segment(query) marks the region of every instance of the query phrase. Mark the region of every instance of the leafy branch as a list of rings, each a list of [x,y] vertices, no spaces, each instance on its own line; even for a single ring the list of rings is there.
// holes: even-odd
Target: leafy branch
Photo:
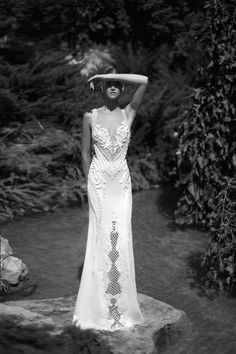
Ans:
[[[210,286],[212,285],[217,287],[221,290],[233,288],[236,282],[236,178],[225,178],[224,183],[224,187],[217,196],[216,201],[217,205],[214,213],[211,219],[211,230],[209,238],[209,244],[203,260],[202,265],[206,271],[207,275],[207,279],[206,284]]]

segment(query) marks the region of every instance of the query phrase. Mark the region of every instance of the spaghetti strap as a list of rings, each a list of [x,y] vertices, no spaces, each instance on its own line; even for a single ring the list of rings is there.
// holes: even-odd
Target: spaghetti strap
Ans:
[[[97,117],[97,109],[95,108],[93,109],[92,110],[92,118],[94,123],[96,123]]]
[[[128,120],[128,119],[125,109],[120,110],[122,111],[123,116],[126,121]]]
[[[92,108],[91,116],[92,130],[93,132],[94,130],[94,129],[97,119],[97,110],[95,107],[93,110]]]

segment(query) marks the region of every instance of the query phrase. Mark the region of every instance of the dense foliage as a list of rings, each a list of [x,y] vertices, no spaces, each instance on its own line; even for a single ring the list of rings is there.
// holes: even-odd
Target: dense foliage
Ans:
[[[150,48],[154,48],[160,45],[160,43],[173,43],[178,40],[179,49],[183,51],[187,44],[186,37],[186,33],[191,34],[192,30],[196,31],[197,18],[201,15],[202,1],[184,0],[185,1],[178,0],[173,2],[173,0],[152,0],[148,1],[140,0],[116,0],[112,1],[104,0],[58,0],[56,3],[52,0],[39,0],[36,2],[33,0],[1,0],[1,6],[0,30],[2,35],[6,34],[23,38],[27,40],[46,41],[56,44],[63,40],[73,46],[78,44],[90,42],[105,43],[109,41],[114,43],[131,41],[133,43],[140,43],[144,46]],[[141,21],[144,26],[139,26]]]
[[[89,48],[98,46],[93,42],[106,43],[101,49],[110,51],[113,58],[113,63],[119,72],[132,72],[149,75],[150,83],[146,98],[133,127],[131,144],[128,155],[133,189],[147,188],[165,180],[169,180],[174,161],[173,149],[176,143],[172,136],[181,116],[181,104],[185,101],[196,78],[195,61],[201,58],[201,43],[197,41],[198,30],[203,24],[200,4],[194,4],[189,1],[165,4],[163,0],[146,2],[140,0],[136,2],[119,0],[113,2],[103,1],[57,1],[40,0],[36,3],[30,0],[17,1],[13,0],[7,1],[3,0],[0,5],[1,11],[0,31],[2,40],[0,50],[2,57],[0,82],[2,87],[0,105],[1,113],[1,174],[0,178],[1,222],[30,211],[52,210],[58,206],[68,203],[82,201],[87,192],[83,188],[80,156],[81,126],[81,119],[84,112],[99,104],[100,100],[99,93],[91,96],[85,80],[80,74],[81,59]],[[132,95],[132,90],[127,86],[128,97],[122,101],[123,106]],[[145,30],[140,31],[140,17],[146,24]],[[70,65],[73,59],[77,60],[77,65]],[[98,68],[101,72],[105,68]]]
[[[177,151],[177,166],[175,170],[179,176],[177,185],[182,191],[176,211],[176,221],[180,224],[196,224],[210,228],[209,245],[202,262],[207,274],[207,284],[216,286],[220,289],[233,290],[236,280],[236,231],[235,226],[236,214],[235,187],[236,177],[235,173],[236,163],[236,136],[235,113],[236,92],[234,82],[236,69],[235,64],[236,55],[235,20],[235,11],[233,1],[206,1],[206,18],[210,31],[210,45],[208,49],[209,63],[206,68],[200,68],[200,83],[198,88],[194,90],[193,99],[190,106],[185,115],[179,130],[179,143]]]
[[[80,187],[82,176],[79,168],[80,156],[80,141],[76,138],[76,118],[84,108],[86,92],[85,87],[85,80],[77,75],[77,70],[64,61],[63,56],[53,54],[42,57],[37,54],[24,64],[12,65],[6,62],[2,62],[0,80],[2,88],[0,106],[2,114],[1,118],[0,149],[1,156],[0,165],[0,191],[1,209],[0,220],[4,221],[17,215],[22,215],[29,210],[35,211],[50,210],[60,204],[83,199],[83,194]],[[71,129],[75,131],[74,135],[65,129],[66,125],[70,125],[72,121],[75,123]],[[78,104],[80,92],[83,91],[84,101]]]
[[[1,68],[0,82],[2,87],[0,107],[2,113],[0,139],[0,202],[0,222],[5,221],[19,215],[23,215],[29,211],[43,211],[54,210],[57,206],[81,202],[86,196],[86,191],[83,186],[84,178],[81,169],[81,124],[83,112],[90,110],[101,103],[101,93],[91,94],[86,81],[80,74],[80,65],[71,65],[71,59],[67,59],[66,53],[52,51],[44,55],[37,52],[24,64],[10,64],[3,61]],[[130,157],[131,174],[133,182],[133,189],[147,188],[158,182],[157,170],[150,151],[137,151],[134,144]]]
[[[194,223],[203,226],[208,226],[215,208],[215,197],[224,185],[223,176],[233,176],[235,165],[235,140],[236,136],[235,123],[235,103],[236,99],[234,83],[235,69],[235,39],[233,3],[227,2],[214,2],[208,1],[206,7],[206,17],[211,33],[211,45],[208,49],[209,63],[206,69],[202,68],[200,85],[194,92],[193,99],[180,127],[179,132],[179,144],[177,152],[177,167],[179,178],[177,184],[182,190],[182,195],[178,203],[178,207],[176,212],[177,222],[181,224],[185,223],[190,224]]]
[[[209,286],[217,286],[220,290],[227,289],[234,289],[236,282],[236,207],[236,178],[227,178],[224,178],[224,180],[222,188],[216,198],[216,208],[211,220],[211,230],[209,238],[209,245],[204,257],[202,264],[207,273],[207,279],[206,284]]]

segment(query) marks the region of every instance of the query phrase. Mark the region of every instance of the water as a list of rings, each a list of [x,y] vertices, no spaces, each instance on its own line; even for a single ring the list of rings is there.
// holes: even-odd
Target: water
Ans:
[[[181,230],[173,226],[172,216],[174,201],[172,193],[157,189],[135,193],[133,197],[133,234],[137,285],[138,291],[153,297],[185,311],[192,324],[192,335],[179,343],[177,347],[170,348],[165,354],[236,354],[236,297],[231,297],[225,294],[219,296],[206,292],[202,282],[202,272],[200,266],[201,256],[207,245],[207,237],[204,233],[191,229]],[[80,208],[68,208],[59,210],[54,213],[28,216],[10,223],[2,228],[2,235],[8,239],[16,256],[22,259],[29,269],[32,278],[37,280],[38,287],[35,293],[25,298],[32,299],[50,298],[71,295],[77,293],[79,284],[78,278],[81,264],[83,260],[86,243],[88,218],[88,204]]]

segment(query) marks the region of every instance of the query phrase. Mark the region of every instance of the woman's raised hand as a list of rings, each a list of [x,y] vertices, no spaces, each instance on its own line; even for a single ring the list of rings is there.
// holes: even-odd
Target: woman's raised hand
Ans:
[[[114,80],[112,79],[116,80],[114,79],[118,80],[119,79],[118,76],[120,74],[115,74],[109,73],[111,74],[101,74],[95,75],[88,79],[88,83],[89,83],[94,80]]]

